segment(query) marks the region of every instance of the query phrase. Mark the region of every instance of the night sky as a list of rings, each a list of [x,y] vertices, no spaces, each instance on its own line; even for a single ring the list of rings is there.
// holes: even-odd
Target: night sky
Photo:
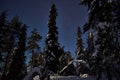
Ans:
[[[78,26],[82,27],[87,20],[87,8],[81,5],[79,5],[80,0],[0,0],[0,14],[3,11],[8,10],[8,15],[7,17],[8,19],[12,19],[13,16],[17,15],[19,16],[21,21],[29,26],[28,30],[28,34],[29,36],[30,32],[33,28],[37,28],[38,32],[42,35],[43,39],[42,38],[41,44],[42,48],[43,48],[45,44],[45,40],[47,33],[48,29],[47,25],[49,12],[50,9],[52,4],[54,3],[56,6],[58,15],[57,17],[56,24],[58,28],[59,34],[59,42],[61,46],[65,46],[65,50],[67,51],[71,51],[74,55],[76,48],[76,36],[77,28]],[[83,36],[84,44],[87,37]]]

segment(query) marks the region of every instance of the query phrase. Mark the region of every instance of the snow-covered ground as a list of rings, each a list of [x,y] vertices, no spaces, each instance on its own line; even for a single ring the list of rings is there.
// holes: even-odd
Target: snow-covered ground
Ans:
[[[96,80],[96,76],[90,76],[86,74],[81,75],[79,77],[77,76],[66,76],[52,75],[50,76],[50,80]],[[31,78],[31,77],[23,79],[26,80],[40,80],[40,76],[38,75],[35,76]],[[100,80],[106,80],[108,79],[104,76],[106,75],[102,75]],[[113,78],[113,80],[117,80],[115,79]],[[45,78],[45,80],[46,80],[46,79]]]
[[[37,72],[39,75],[42,75],[41,71],[42,72],[41,70],[44,68],[40,66],[39,67],[35,67],[27,74],[23,80],[39,80],[39,76],[37,75],[33,77],[33,74]]]
[[[84,78],[73,76],[50,76],[50,80],[95,80],[95,78],[93,77],[84,77]],[[32,79],[35,80],[40,80],[39,77],[39,75],[37,75]]]
[[[54,74],[47,74],[50,75],[50,80],[96,80],[97,76],[93,76],[86,74],[80,75],[79,77],[75,76],[61,76]],[[42,73],[42,72],[44,68],[41,66],[37,67],[35,67],[31,70],[30,70],[23,80],[41,80],[39,79],[40,77],[41,76],[45,73]],[[113,79],[111,80],[120,80],[120,73],[119,75],[120,71],[120,68],[119,70],[120,66],[120,65],[116,63],[112,64],[114,65],[110,65],[112,66],[111,71],[111,76]],[[106,77],[108,76],[104,73],[102,73],[101,76],[100,80],[108,80]],[[74,61],[71,62],[60,71],[62,71],[67,68],[67,66],[71,64],[72,62],[76,62]],[[86,63],[80,60],[79,61],[79,62],[84,63]],[[43,72],[46,72],[47,68],[46,70]],[[38,74],[35,74],[36,73]]]
[[[82,78],[74,76],[50,76],[50,80],[95,80],[95,78],[91,77]]]

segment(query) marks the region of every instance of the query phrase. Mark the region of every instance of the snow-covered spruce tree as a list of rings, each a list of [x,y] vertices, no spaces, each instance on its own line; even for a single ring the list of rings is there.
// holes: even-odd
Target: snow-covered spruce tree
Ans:
[[[83,45],[82,36],[82,32],[80,27],[78,27],[77,32],[77,44],[76,42],[77,48],[76,52],[77,54],[77,59],[80,60],[80,59],[85,60],[84,54],[84,50],[82,49],[84,49]]]
[[[38,63],[40,62],[39,59],[40,55],[41,56],[40,52],[41,54],[40,48],[41,50],[39,43],[41,41],[42,37],[37,31],[37,29],[33,29],[31,32],[31,34],[29,38],[28,39],[27,51],[28,49],[32,55],[29,63],[30,68],[32,68],[41,64]]]
[[[93,54],[95,50],[94,49],[94,40],[93,42],[94,39],[93,32],[89,32],[87,41],[87,45],[88,45],[86,50],[86,54],[87,60],[89,64],[90,70],[89,74],[94,74],[94,68],[93,70],[94,62],[94,57],[92,57]]]
[[[7,75],[7,79],[5,80],[22,80],[23,79],[25,75],[27,70],[26,71],[25,58],[25,53],[26,47],[25,49],[26,41],[26,27],[27,27],[25,24],[20,28],[19,39],[18,45],[16,49],[14,49],[13,53],[13,57],[12,61],[10,65],[10,69]]]
[[[115,44],[116,44],[115,35],[116,33],[115,28],[117,28],[114,23],[115,18],[114,13],[115,15],[113,8],[113,3],[114,3],[119,0],[105,0],[107,1],[99,0],[92,0],[90,1],[86,0],[82,0],[82,4],[85,5],[89,5],[88,7],[89,13],[89,17],[88,21],[85,25],[84,27],[84,31],[88,31],[90,28],[97,32],[96,47],[96,61],[94,65],[96,66],[97,76],[98,74],[97,80],[101,80],[100,79],[102,75],[102,73],[105,73],[107,78],[109,79],[107,80],[112,80],[112,76],[113,77],[110,70],[113,68],[112,65],[114,66],[114,60],[115,56],[119,54],[120,53],[116,51],[118,50],[117,48]],[[118,7],[115,8],[118,9]]]
[[[48,23],[48,33],[46,39],[45,43],[46,41],[46,46],[45,50],[46,54],[46,65],[48,68],[50,70],[56,73],[57,73],[57,72],[59,68],[59,63],[60,65],[59,61],[59,57],[61,56],[60,46],[58,42],[58,33],[56,25],[56,18],[57,14],[55,6],[55,4],[53,4],[50,11]]]
[[[94,52],[94,43],[93,38],[94,40],[93,32],[89,32],[87,42],[88,47],[87,48],[88,58],[90,58]]]
[[[82,32],[80,27],[78,27],[77,32],[77,45],[76,43],[77,47],[76,52],[77,56],[77,60],[86,60],[86,57],[84,53],[84,49],[82,39]],[[76,70],[77,75],[84,74],[85,72],[85,66],[81,65],[83,64],[78,63],[77,65],[77,69]]]

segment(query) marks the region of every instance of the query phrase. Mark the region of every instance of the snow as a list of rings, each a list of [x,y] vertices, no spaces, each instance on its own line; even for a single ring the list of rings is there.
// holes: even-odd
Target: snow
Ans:
[[[50,76],[50,80],[96,80],[96,76],[90,76],[86,74],[81,75],[80,77],[74,76],[60,76],[56,75]],[[26,79],[29,80],[40,80],[39,77],[40,79],[39,75],[37,75],[32,79]],[[106,75],[102,75],[102,78],[99,80],[107,80],[105,76]],[[113,80],[116,80],[114,77]]]
[[[97,57],[97,55],[98,51],[96,50],[92,55],[93,58]]]
[[[56,74],[52,74],[51,76],[50,74],[50,80],[96,80],[96,77],[98,76],[91,76],[87,74],[83,74],[78,77],[79,76],[60,76]],[[27,74],[23,80],[40,80],[40,76],[42,75],[41,70],[44,68],[40,66],[41,67],[35,67]],[[105,76],[103,74],[101,80],[107,80]],[[34,76],[33,75],[36,71],[38,74]],[[71,63],[71,62],[70,61],[70,63]]]
[[[75,76],[50,76],[50,80],[95,80],[95,78],[93,77],[88,77],[84,78]]]
[[[74,60],[74,62],[77,62],[86,64],[86,61],[82,60]]]
[[[33,77],[33,80],[40,80],[40,76],[39,75],[35,75],[37,76]]]
[[[47,74],[50,75],[50,80],[96,80],[98,76],[96,75],[95,77],[95,75],[81,74],[79,75],[81,76],[62,76],[52,73],[54,74]],[[30,71],[29,72],[25,77],[23,80],[40,80],[40,77],[44,75],[42,73],[43,67],[41,66],[37,67],[35,67]],[[110,66],[112,66],[111,71],[111,75],[113,79],[114,80],[116,80],[116,78],[119,80],[120,79],[120,75],[119,77],[120,73],[119,75],[120,69],[119,71],[120,65],[120,64],[116,63],[115,63]],[[75,63],[78,62],[84,64],[86,64],[86,67],[89,67],[89,63],[87,66],[87,62],[83,60],[73,60],[69,62],[60,72],[65,71],[63,70],[67,69],[67,67],[71,64],[75,62]],[[102,75],[100,79],[101,80],[107,80],[107,78],[105,77],[107,77],[105,73],[102,73]],[[36,75],[32,75],[37,72],[39,74]]]
[[[42,75],[42,71],[43,67],[41,66],[37,67],[35,67],[27,74],[23,80],[33,80],[33,78],[32,78],[34,73],[36,73],[36,72],[41,76]],[[38,77],[38,75],[34,77],[34,80],[39,80]]]
[[[67,69],[69,65],[75,62],[76,63],[85,64],[83,65],[87,68],[89,68],[89,65],[86,61],[82,60],[73,60],[69,62],[60,72],[60,73]]]
[[[108,3],[111,3],[112,1],[113,0],[108,0]]]
[[[50,76],[50,80],[95,80],[95,77],[90,76],[88,77],[86,74],[83,75],[82,76],[84,76],[84,77],[77,77],[77,76],[58,76],[58,75]],[[40,80],[40,78],[39,75],[36,75],[33,79],[28,79],[28,80]],[[104,78],[103,80],[105,80]],[[85,77],[86,76],[86,77]]]

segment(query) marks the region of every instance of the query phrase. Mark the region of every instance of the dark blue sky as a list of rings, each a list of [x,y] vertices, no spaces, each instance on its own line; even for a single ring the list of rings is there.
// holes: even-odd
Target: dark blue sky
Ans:
[[[76,48],[76,35],[77,27],[80,26],[82,27],[87,20],[87,8],[86,8],[83,6],[79,5],[79,1],[81,0],[0,0],[0,12],[1,12],[8,9],[8,17],[10,20],[13,16],[17,15],[19,16],[21,21],[29,26],[28,30],[28,34],[29,34],[32,28],[37,28],[38,32],[43,36],[43,39],[41,43],[42,47],[45,44],[44,41],[47,34],[48,29],[47,26],[48,17],[50,8],[53,3],[55,4],[57,9],[58,15],[57,20],[56,20],[59,33],[59,42],[61,46],[65,46],[65,50],[67,51],[71,51],[74,55]],[[83,38],[85,44],[85,36],[81,37]]]

